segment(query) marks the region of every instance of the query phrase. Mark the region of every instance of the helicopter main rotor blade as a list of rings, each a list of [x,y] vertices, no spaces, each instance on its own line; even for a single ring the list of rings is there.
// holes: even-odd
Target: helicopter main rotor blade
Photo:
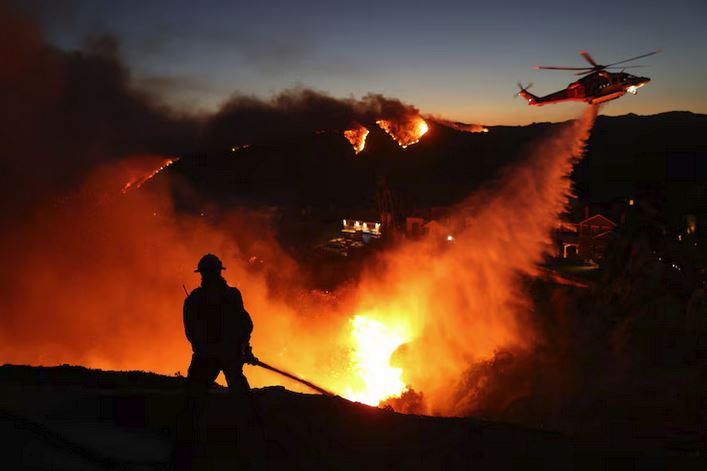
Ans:
[[[596,70],[597,71],[612,69],[616,70],[618,69],[622,70],[627,69],[638,68],[642,68],[651,67],[647,65],[636,65],[634,66],[611,66],[603,67],[600,69]],[[595,72],[595,70],[590,70],[588,70],[588,71],[576,73],[575,75],[580,76],[585,76]]]
[[[604,67],[608,67],[632,61],[638,59],[650,56],[662,52],[662,49],[658,49],[658,50],[641,55],[628,59],[613,63],[606,66]]]
[[[580,51],[579,54],[588,62],[594,67],[602,67],[598,64],[597,64],[587,51]]]
[[[608,67],[606,68],[623,69],[638,68],[642,68],[651,67],[647,65],[634,65],[632,66],[614,66]]]
[[[538,70],[542,69],[555,70],[593,70],[592,68],[586,67],[573,67],[551,66],[537,66],[537,65],[532,67],[533,69]]]

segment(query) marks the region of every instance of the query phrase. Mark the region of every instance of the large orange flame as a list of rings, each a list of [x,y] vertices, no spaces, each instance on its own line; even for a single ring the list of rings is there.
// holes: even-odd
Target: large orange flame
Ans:
[[[354,349],[352,353],[353,367],[359,383],[355,389],[351,387],[347,388],[343,395],[349,399],[371,405],[376,405],[381,401],[390,397],[398,396],[406,390],[406,385],[402,379],[402,369],[390,365],[390,359],[396,349],[411,339],[404,326],[398,326],[394,328],[372,318],[357,314],[352,320],[352,335],[354,342]]]
[[[413,116],[409,118],[395,121],[389,120],[379,120],[375,122],[398,143],[403,149],[418,142],[428,131],[429,127],[425,120],[419,116]]]
[[[364,150],[365,146],[366,139],[369,133],[368,129],[362,126],[358,126],[357,128],[349,130],[344,131],[344,135],[353,147],[355,154],[359,154],[360,152]]]

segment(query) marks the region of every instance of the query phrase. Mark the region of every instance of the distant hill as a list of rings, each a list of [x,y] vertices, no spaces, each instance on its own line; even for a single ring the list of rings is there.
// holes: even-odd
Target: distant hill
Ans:
[[[536,142],[562,123],[536,123],[525,126],[491,126],[488,133],[468,133],[430,121],[430,131],[416,144],[404,149],[398,146],[380,129],[371,127],[364,151],[356,155],[341,131],[328,131],[284,139],[274,136],[267,142],[255,143],[248,148],[184,157],[166,172],[174,183],[175,194],[182,208],[196,210],[207,203],[272,205],[292,209],[310,208],[315,211],[375,208],[377,184],[384,178],[401,212],[455,203],[474,191],[481,183],[496,177],[500,169],[523,157]],[[579,196],[589,201],[603,203],[648,191],[663,193],[670,199],[672,212],[705,211],[707,207],[699,189],[707,179],[707,115],[676,111],[650,116],[631,115],[598,118],[588,145],[586,158],[578,165],[574,176]]]
[[[685,213],[693,213],[707,216],[707,115],[676,111],[649,116],[628,115],[613,117],[599,117],[589,141],[587,155],[576,167],[574,177],[579,197],[592,202],[604,203],[623,198],[649,198],[670,225],[678,225]]]

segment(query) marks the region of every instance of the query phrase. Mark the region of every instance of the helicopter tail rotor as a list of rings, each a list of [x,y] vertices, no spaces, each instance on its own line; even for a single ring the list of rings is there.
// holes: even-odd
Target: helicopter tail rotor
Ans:
[[[532,83],[530,83],[524,87],[519,81],[518,83],[519,91],[515,94],[514,98],[516,98],[520,95],[521,96],[528,101],[528,104],[535,104],[539,98],[527,91],[532,87]]]
[[[517,87],[518,85],[519,90],[518,92],[514,94],[514,98],[516,98],[531,88],[533,84],[532,82],[528,83],[528,85],[524,86],[519,82],[517,82]]]

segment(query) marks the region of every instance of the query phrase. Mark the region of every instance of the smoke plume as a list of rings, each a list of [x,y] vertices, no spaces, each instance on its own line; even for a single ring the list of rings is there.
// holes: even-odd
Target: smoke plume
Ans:
[[[57,50],[45,44],[35,24],[21,14],[6,10],[0,10],[0,27],[2,38],[0,50],[3,60],[0,66],[0,94],[4,111],[0,120],[3,146],[0,185],[4,210],[14,212],[21,211],[44,198],[72,190],[94,169],[104,163],[117,161],[130,154],[143,153],[164,153],[168,155],[188,151],[193,144],[196,129],[191,121],[172,114],[152,97],[130,88],[130,73],[119,61],[117,44],[109,37],[88,39],[85,50],[69,53]]]
[[[338,99],[313,90],[302,88],[296,88],[281,92],[268,100],[250,96],[235,95],[225,103],[217,113],[209,119],[204,129],[203,145],[209,149],[226,149],[235,144],[270,142],[275,135],[279,139],[312,134],[324,130],[343,131],[361,126],[369,127],[374,126],[376,121],[383,119],[397,121],[419,116],[419,112],[415,107],[403,103],[396,99],[385,97],[379,94],[369,94],[360,99]]]
[[[186,153],[294,134],[334,128],[341,131],[353,123],[370,123],[382,117],[393,119],[418,110],[399,101],[372,94],[360,100],[340,100],[306,89],[286,91],[269,100],[236,96],[213,116],[181,117],[159,103],[159,99],[133,88],[129,70],[120,61],[119,47],[110,36],[90,39],[82,50],[69,53],[47,46],[35,24],[23,14],[3,8],[0,12],[3,62],[0,66],[0,89],[5,111],[0,121],[3,137],[0,184],[7,225],[0,242],[0,253],[8,268],[1,276],[0,358],[5,362],[40,364],[75,363],[93,367],[152,370],[169,374],[187,368],[189,349],[183,337],[181,319],[182,283],[193,289],[199,278],[192,273],[195,262],[206,252],[216,252],[225,260],[228,281],[240,287],[257,325],[253,342],[272,358],[312,378],[336,368],[319,360],[338,356],[335,367],[344,362],[348,346],[338,344],[348,318],[337,315],[339,299],[306,288],[298,268],[277,244],[269,211],[219,208],[219,223],[209,222],[209,217],[190,217],[175,210],[168,182],[155,181],[141,187],[153,173]],[[261,371],[250,372],[255,385],[274,380]]]
[[[406,245],[385,258],[385,276],[364,280],[361,290],[360,306],[386,323],[408,323],[414,338],[401,350],[395,361],[403,367],[404,379],[416,389],[425,392],[430,412],[448,415],[464,414],[476,406],[475,390],[460,383],[457,391],[450,386],[458,382],[470,365],[490,359],[498,350],[506,348],[532,348],[534,333],[527,319],[533,303],[522,284],[522,277],[537,275],[536,268],[551,245],[551,233],[571,194],[570,172],[574,163],[581,155],[596,115],[596,109],[590,108],[583,118],[569,123],[560,131],[537,142],[525,161],[510,168],[496,183],[473,195],[457,207],[447,229],[449,233],[431,234],[427,239]],[[442,244],[449,234],[453,243]]]

